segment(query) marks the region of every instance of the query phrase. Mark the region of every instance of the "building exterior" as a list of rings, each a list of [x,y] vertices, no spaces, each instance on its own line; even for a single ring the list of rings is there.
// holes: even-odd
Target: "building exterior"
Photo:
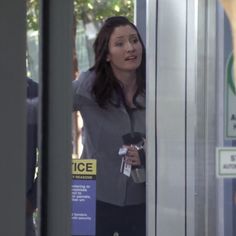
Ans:
[[[163,0],[151,0],[147,1],[136,1],[136,22],[146,40],[147,58],[147,211],[147,236],[200,236],[233,236],[236,232],[236,203],[235,199],[236,191],[234,165],[235,146],[236,144],[234,100],[233,80],[231,59],[232,47],[230,26],[220,3],[214,0],[187,0],[183,1]],[[72,52],[67,48],[72,48],[73,2],[66,0],[42,1],[42,19],[40,42],[39,78],[41,86],[39,112],[39,147],[41,151],[41,175],[39,196],[41,209],[40,220],[40,236],[66,236],[71,234],[71,123],[70,108],[72,103],[71,92],[71,82],[65,78],[72,77]],[[16,1],[13,6],[10,1],[2,0],[0,4],[1,27],[0,48],[0,64],[1,78],[0,83],[1,119],[0,138],[1,142],[0,181],[1,186],[0,203],[0,216],[1,220],[0,235],[25,235],[25,185],[26,147],[25,60],[26,44],[25,1]]]

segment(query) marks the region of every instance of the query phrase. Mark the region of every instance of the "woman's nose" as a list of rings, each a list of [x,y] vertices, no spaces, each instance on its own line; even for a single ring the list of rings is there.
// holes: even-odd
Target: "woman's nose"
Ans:
[[[134,50],[134,46],[131,42],[127,42],[126,49],[128,51],[133,51]]]

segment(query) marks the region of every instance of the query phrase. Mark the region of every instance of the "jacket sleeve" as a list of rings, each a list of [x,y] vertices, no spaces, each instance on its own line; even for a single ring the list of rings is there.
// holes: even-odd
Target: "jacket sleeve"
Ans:
[[[81,73],[78,79],[74,80],[72,83],[72,91],[73,107],[73,111],[76,111],[81,110],[82,107],[85,103],[85,101],[93,99],[92,98],[91,91],[94,78],[94,72],[90,70]]]

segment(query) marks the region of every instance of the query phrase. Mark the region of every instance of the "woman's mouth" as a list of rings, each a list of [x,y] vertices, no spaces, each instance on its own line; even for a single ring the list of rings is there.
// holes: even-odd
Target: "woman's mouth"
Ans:
[[[125,61],[136,60],[137,58],[137,56],[130,56],[128,57],[127,58],[126,56]]]

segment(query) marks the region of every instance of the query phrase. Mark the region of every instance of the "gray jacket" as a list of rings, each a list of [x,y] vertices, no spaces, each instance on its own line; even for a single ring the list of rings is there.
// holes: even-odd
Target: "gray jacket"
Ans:
[[[86,155],[86,158],[93,158],[97,160],[97,200],[120,206],[140,204],[145,202],[145,183],[136,184],[132,178],[120,173],[121,158],[118,154],[118,150],[123,144],[122,136],[131,132],[131,122],[130,117],[125,107],[122,105],[118,107],[111,105],[106,109],[100,108],[91,95],[91,88],[94,77],[93,72],[88,71],[81,74],[80,79],[73,81],[73,110],[75,111],[79,110],[83,119],[84,125],[84,147]],[[135,132],[139,132],[145,135],[145,109],[136,109],[133,113],[133,127]],[[145,98],[140,95],[137,99],[145,105]]]

